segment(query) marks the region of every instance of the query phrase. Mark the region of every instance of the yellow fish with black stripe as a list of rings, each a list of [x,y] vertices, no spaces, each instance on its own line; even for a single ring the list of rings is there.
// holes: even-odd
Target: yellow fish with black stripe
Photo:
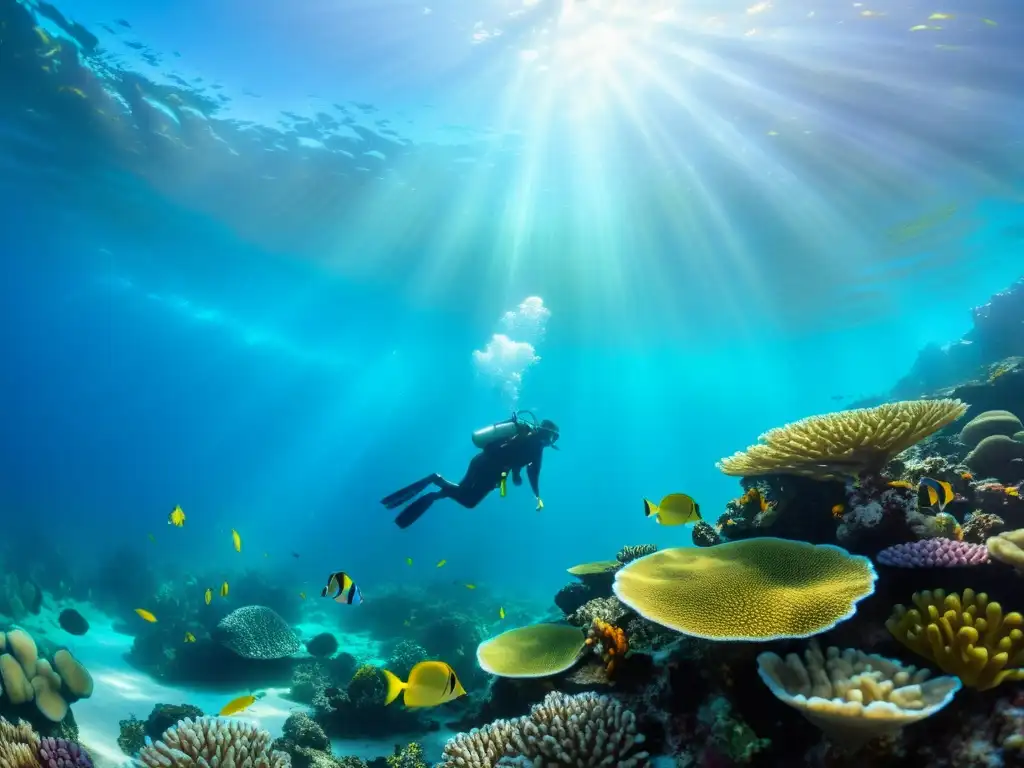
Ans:
[[[659,504],[655,504],[647,499],[643,499],[645,516],[649,518],[653,516],[660,525],[673,526],[697,522],[702,520],[699,505],[693,498],[686,494],[676,493],[665,496]]]
[[[327,585],[321,590],[321,597],[330,597],[336,602],[344,604],[360,604],[363,600],[360,589],[345,572],[339,571],[330,574]]]
[[[955,494],[950,483],[927,477],[922,477],[918,487],[918,502],[920,507],[925,508],[929,507],[938,509],[941,513],[947,504],[955,499]]]
[[[408,682],[404,682],[388,670],[383,670],[387,682],[386,705],[391,704],[398,696],[404,692],[403,704],[407,707],[433,707],[453,700],[467,693],[450,665],[439,661],[424,661],[415,665],[409,673]]]

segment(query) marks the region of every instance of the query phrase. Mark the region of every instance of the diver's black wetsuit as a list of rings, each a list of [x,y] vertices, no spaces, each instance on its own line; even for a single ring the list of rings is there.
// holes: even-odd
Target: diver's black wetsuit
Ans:
[[[466,508],[475,508],[491,491],[500,486],[504,473],[511,474],[514,485],[522,484],[521,471],[525,466],[531,490],[539,498],[539,479],[544,447],[552,445],[550,431],[535,429],[523,424],[515,436],[503,442],[487,446],[471,460],[464,477],[459,483],[453,483],[434,473],[382,500],[387,509],[392,509],[411,500],[430,485],[436,485],[440,490],[425,494],[411,503],[397,516],[395,523],[405,529],[424,514],[434,501],[446,498],[451,499]]]

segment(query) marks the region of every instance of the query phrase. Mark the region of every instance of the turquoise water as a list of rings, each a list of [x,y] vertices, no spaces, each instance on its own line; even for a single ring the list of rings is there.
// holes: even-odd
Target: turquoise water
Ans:
[[[66,1],[55,7],[0,0],[6,31],[0,123],[0,240],[5,257],[0,501],[15,530],[46,528],[54,556],[85,570],[125,547],[165,573],[186,573],[197,564],[264,570],[288,590],[316,592],[330,570],[354,573],[369,600],[377,583],[471,583],[547,604],[573,562],[610,558],[623,543],[689,544],[689,529],[659,528],[643,518],[641,499],[682,491],[715,511],[740,490],[713,465],[771,427],[890,390],[926,343],[956,340],[970,325],[970,309],[1019,276],[1020,203],[1019,9],[995,1],[950,9],[941,30],[908,31],[937,9],[797,4],[632,2],[418,3],[151,3]],[[468,511],[442,500],[412,529],[398,530],[378,499],[432,470],[457,481],[474,451],[469,435],[519,407],[559,423],[561,451],[544,459],[541,512],[525,486]],[[498,332],[533,346],[493,365],[476,361]],[[533,296],[543,301],[542,323],[507,329],[500,320]],[[171,532],[164,519],[175,503],[190,515],[185,529]],[[229,548],[232,527],[245,538],[240,556]]]

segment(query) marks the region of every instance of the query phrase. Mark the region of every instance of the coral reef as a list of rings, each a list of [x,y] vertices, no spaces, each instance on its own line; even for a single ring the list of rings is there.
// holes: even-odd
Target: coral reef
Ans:
[[[988,595],[968,589],[961,596],[955,593],[947,595],[943,590],[925,591],[912,595],[915,608],[909,609],[897,604],[886,626],[900,642],[944,671],[960,678],[966,686],[980,690],[996,687],[1004,681],[1024,679],[1024,639],[1021,629],[1024,619],[1019,613],[1003,614],[1000,604],[988,600]]]
[[[649,764],[648,754],[639,749],[645,738],[638,732],[634,714],[615,699],[590,693],[571,696],[553,691],[525,717],[512,721],[498,721],[478,730],[457,735],[446,744],[441,765],[469,768],[493,768],[498,765],[594,766],[599,765],[613,765],[619,768],[640,768]]]
[[[988,563],[989,553],[984,545],[940,538],[933,538],[894,545],[880,551],[875,558],[878,563],[886,566],[905,568],[938,567],[966,567]]]
[[[721,460],[717,466],[724,474],[747,477],[762,475],[791,474],[826,480],[879,472],[889,459],[964,415],[968,407],[957,399],[907,401],[810,417],[763,434],[759,438],[759,444]]]
[[[293,654],[301,648],[298,639],[286,621],[271,609],[263,606],[245,606],[232,611],[217,624],[218,642],[236,654],[248,659],[279,659]]]
[[[764,537],[704,548],[683,548],[664,550],[627,565],[617,574],[614,586],[616,597],[644,618],[688,635],[716,640],[762,640],[811,636],[827,630],[854,614],[857,602],[873,593],[876,574],[869,560],[835,547]]]
[[[576,663],[585,645],[585,637],[579,628],[565,624],[543,623],[509,630],[481,643],[477,650],[477,661],[481,668],[488,673],[510,678],[527,678],[548,677],[565,671]]]
[[[94,686],[91,675],[65,648],[58,649],[49,661],[42,655],[32,635],[20,628],[14,628],[0,635],[0,684],[0,712],[22,717],[45,736],[63,735],[59,725],[67,719],[67,730],[73,734],[74,730],[69,704],[92,695]]]
[[[961,685],[958,679],[950,677],[930,678],[930,671],[904,666],[895,661],[853,649],[827,648],[825,655],[813,640],[802,657],[790,653],[785,659],[768,651],[757,657],[759,675],[776,697],[793,707],[837,741],[849,746],[858,746],[865,741],[894,733],[906,725],[925,719],[949,704]]]
[[[291,759],[287,753],[271,750],[271,735],[250,723],[234,720],[230,721],[205,717],[194,720],[187,718],[165,731],[160,740],[147,745],[139,752],[138,759],[142,764],[151,768],[202,768],[206,766],[221,766],[225,768],[288,768]]]
[[[137,719],[134,715],[130,715],[128,719],[119,720],[119,734],[117,738],[117,742],[120,749],[127,755],[135,755],[146,743],[146,722]]]

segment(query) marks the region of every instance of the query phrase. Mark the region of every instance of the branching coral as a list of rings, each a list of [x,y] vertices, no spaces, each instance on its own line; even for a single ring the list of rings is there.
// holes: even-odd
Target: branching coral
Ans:
[[[592,647],[606,665],[606,670],[609,674],[613,673],[618,660],[624,658],[629,650],[629,645],[626,633],[620,628],[596,617],[589,631],[585,642],[587,646]]]
[[[526,716],[512,721],[498,721],[481,729],[456,736],[446,744],[441,765],[465,768],[494,768],[498,765],[534,765],[556,768],[560,766],[615,766],[619,768],[642,768],[649,764],[648,753],[637,750],[645,738],[637,732],[635,715],[615,699],[590,693],[572,696],[553,691]]]
[[[836,740],[852,745],[880,736],[894,733],[906,725],[926,718],[946,706],[961,687],[960,681],[952,676],[929,679],[930,672],[857,650],[829,647],[824,655],[813,640],[804,653],[803,659],[792,653],[783,658],[768,651],[757,657],[759,675],[776,697],[798,710],[808,719]]]
[[[186,718],[165,732],[160,740],[143,748],[138,757],[142,764],[154,768],[290,768],[290,758],[285,752],[270,752],[271,735],[252,724],[237,720],[229,721],[205,717],[194,721]]]
[[[0,717],[0,768],[40,768],[41,764],[38,755],[40,737],[25,721],[19,721],[16,725]]]
[[[63,738],[46,737],[41,740],[39,748],[39,756],[41,765],[45,768],[93,768],[93,763],[87,752],[78,744]]]
[[[1024,618],[1018,612],[1004,614],[999,603],[989,601],[986,594],[967,589],[962,597],[954,592],[948,595],[942,590],[924,591],[913,595],[914,608],[908,609],[901,605],[896,606],[886,626],[896,639],[915,652],[934,663],[941,669],[960,678],[964,685],[981,690],[994,688],[1004,681],[1024,679],[1024,650]]]
[[[967,406],[957,399],[906,401],[810,417],[763,434],[759,438],[759,443],[720,461],[717,465],[724,474],[745,477],[778,474],[796,474],[823,480],[878,472],[890,458],[959,418],[966,412]]]
[[[869,560],[833,546],[762,537],[705,548],[679,548],[663,550],[626,566],[616,575],[615,594],[622,602],[648,620],[685,634],[713,640],[761,640],[811,636],[827,630],[854,614],[857,602],[873,593],[876,574]]]

